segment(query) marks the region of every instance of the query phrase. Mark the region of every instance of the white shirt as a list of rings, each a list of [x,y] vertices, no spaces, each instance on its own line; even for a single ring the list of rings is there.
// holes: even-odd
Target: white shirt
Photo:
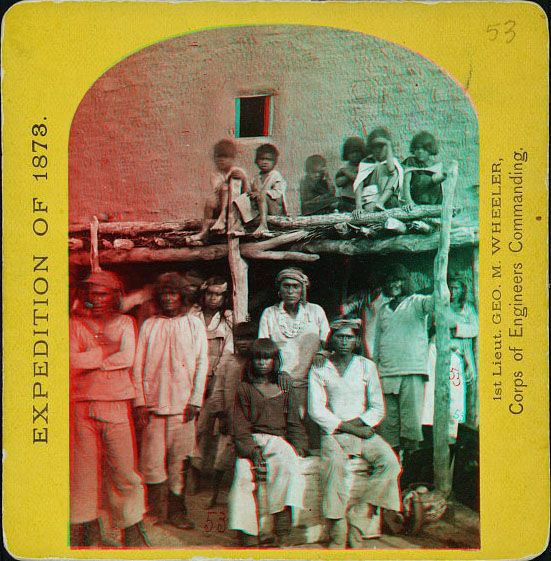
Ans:
[[[175,317],[155,316],[146,320],[140,331],[133,372],[137,388],[143,388],[143,392],[139,392],[135,402],[136,406],[146,405],[159,414],[182,414],[188,404],[202,407],[208,367],[208,343],[204,324],[198,317],[187,314]]]
[[[310,372],[309,389],[309,413],[325,434],[333,434],[341,423],[358,417],[367,425],[374,427],[384,418],[385,408],[383,395],[376,365],[370,360],[355,354],[342,376],[331,361],[327,360],[322,368],[312,367]]]
[[[283,362],[282,370],[286,371],[293,379],[293,385],[297,387],[306,387],[308,383],[308,374],[314,355],[320,348],[320,341],[325,342],[330,332],[328,321],[324,311],[319,305],[310,303],[300,304],[296,318],[291,318],[284,308],[282,303],[267,308],[263,313],[260,321],[259,338],[270,338],[279,346]]]

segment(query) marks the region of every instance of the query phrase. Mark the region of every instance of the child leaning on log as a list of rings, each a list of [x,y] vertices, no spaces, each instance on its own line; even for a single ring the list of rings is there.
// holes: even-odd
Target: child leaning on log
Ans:
[[[210,192],[204,206],[204,216],[201,231],[193,236],[189,236],[186,240],[189,245],[202,245],[208,237],[209,230],[215,233],[225,233],[227,226],[230,179],[240,180],[242,184],[241,192],[249,192],[249,186],[246,173],[234,165],[237,154],[237,147],[231,139],[222,139],[215,144],[213,152],[213,158],[217,170],[210,175]],[[212,218],[216,218],[216,222],[210,227]]]
[[[353,185],[357,175],[359,165],[363,158],[367,156],[367,151],[365,143],[363,139],[359,137],[348,137],[344,143],[342,150],[342,160],[347,162],[347,165],[340,168],[335,177],[335,183],[337,188],[338,210],[342,212],[352,212],[355,208],[355,197]]]
[[[410,151],[412,155],[405,159],[402,163],[404,170],[404,181],[400,198],[405,210],[411,210],[415,205],[434,204],[442,204],[443,195],[441,184],[446,178],[446,174],[443,170],[442,163],[438,157],[438,144],[436,139],[430,132],[422,131],[414,136],[410,145]]]
[[[403,172],[400,164],[393,154],[392,140],[390,132],[384,128],[376,128],[368,135],[367,142],[368,156],[362,160],[359,166],[358,173],[354,181],[353,188],[355,196],[356,207],[353,213],[355,218],[359,218],[363,211],[380,211],[398,206],[398,199],[397,195],[402,182]]]
[[[323,156],[316,154],[307,157],[305,161],[305,176],[301,179],[300,186],[301,210],[302,215],[327,214],[333,212],[337,207],[337,200],[335,197],[335,188],[331,178],[327,171],[327,163]]]

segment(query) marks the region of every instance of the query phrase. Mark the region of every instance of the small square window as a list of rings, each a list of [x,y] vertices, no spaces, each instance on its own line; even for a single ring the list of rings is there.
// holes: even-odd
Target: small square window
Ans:
[[[260,96],[249,96],[236,98],[236,127],[235,138],[260,137],[269,136],[271,127],[270,114],[271,96],[266,95]]]

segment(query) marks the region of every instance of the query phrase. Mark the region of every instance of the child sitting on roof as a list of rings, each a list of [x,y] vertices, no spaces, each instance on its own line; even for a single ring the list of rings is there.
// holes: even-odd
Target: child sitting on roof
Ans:
[[[347,161],[347,165],[339,169],[335,177],[335,183],[337,187],[338,206],[338,210],[342,212],[352,212],[355,208],[355,197],[353,185],[357,175],[359,165],[363,158],[367,155],[367,151],[365,143],[363,139],[359,137],[351,137],[346,139],[342,149],[342,160]]]
[[[442,204],[443,194],[441,184],[446,178],[446,174],[443,170],[442,163],[438,157],[438,145],[435,137],[430,132],[422,131],[414,136],[410,145],[411,155],[402,162],[404,169],[404,178],[401,199],[405,210],[410,210],[416,205]]]
[[[275,169],[279,155],[277,148],[271,144],[263,144],[257,148],[255,155],[255,163],[259,169],[259,174],[254,178],[252,190],[250,197],[256,200],[260,216],[260,224],[253,234],[256,237],[260,237],[268,231],[267,220],[267,215],[278,216],[282,216],[287,215],[285,195],[287,185],[279,171]]]
[[[213,154],[216,171],[211,174],[210,181],[210,192],[204,207],[204,217],[201,231],[197,234],[188,237],[186,242],[190,245],[202,245],[209,235],[209,230],[215,233],[222,233],[226,231],[228,216],[230,215],[228,207],[230,182],[233,179],[241,181],[241,193],[250,191],[246,173],[234,165],[237,152],[237,147],[231,139],[224,139],[217,142],[214,147]],[[237,232],[243,229],[239,223],[235,228]],[[217,218],[215,223],[210,227],[211,221],[215,217]]]
[[[367,147],[368,155],[359,165],[358,173],[354,181],[353,188],[355,195],[356,208],[353,212],[354,218],[359,218],[363,211],[382,211],[388,208],[393,208],[398,205],[397,194],[402,183],[403,171],[398,160],[394,157],[390,132],[384,128],[376,128],[369,135],[367,139]]]
[[[317,154],[306,157],[305,164],[305,171],[306,175],[301,179],[300,186],[301,210],[302,215],[325,214],[333,212],[337,206],[337,201],[335,197],[335,188],[331,178],[327,171],[327,163],[323,156]]]

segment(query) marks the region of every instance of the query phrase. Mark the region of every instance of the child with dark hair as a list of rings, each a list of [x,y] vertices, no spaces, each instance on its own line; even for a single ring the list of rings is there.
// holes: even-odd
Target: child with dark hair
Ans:
[[[343,212],[352,212],[355,208],[355,196],[353,187],[358,171],[359,164],[367,154],[367,150],[366,145],[363,139],[359,137],[348,137],[345,142],[342,149],[342,160],[348,162],[347,165],[339,169],[335,177],[335,183],[337,187],[338,209]]]
[[[288,392],[283,392],[277,384],[280,372],[281,359],[278,347],[271,339],[257,339],[252,346],[250,359],[244,370],[245,379],[238,388],[234,417],[234,440],[239,458],[236,464],[234,480],[229,498],[230,516],[229,527],[240,531],[242,546],[258,546],[259,524],[259,515],[255,493],[256,482],[263,482],[266,494],[268,515],[275,515],[275,533],[279,544],[284,543],[290,532],[290,507],[302,508],[305,483],[300,467],[299,456],[306,453],[306,433],[301,421],[293,388]]]
[[[211,398],[211,410],[218,418],[219,435],[214,462],[214,475],[212,489],[213,493],[209,506],[214,506],[217,500],[220,486],[224,473],[232,469],[235,463],[236,455],[233,437],[234,416],[237,390],[243,379],[243,375],[247,362],[250,357],[250,352],[258,331],[258,324],[251,322],[237,324],[233,330],[235,353],[221,363],[216,375],[214,388]],[[280,371],[277,382],[279,387],[287,392],[292,386],[292,380],[287,373]]]
[[[327,163],[323,156],[316,154],[307,157],[304,164],[305,175],[301,180],[300,185],[301,215],[326,214],[333,212],[337,207],[337,201],[335,197],[335,187],[331,178],[327,170]]]
[[[278,216],[287,215],[285,194],[287,185],[279,171],[275,169],[279,155],[277,148],[271,144],[263,144],[257,148],[255,155],[255,163],[259,169],[259,173],[254,179],[251,193],[250,194],[251,198],[256,200],[260,217],[260,224],[253,234],[256,237],[260,237],[268,231],[267,220],[267,215]]]
[[[231,139],[223,139],[214,144],[213,155],[216,171],[210,176],[210,192],[204,206],[204,217],[201,231],[197,234],[188,237],[186,242],[190,245],[202,245],[208,237],[209,230],[215,233],[222,233],[226,231],[227,223],[230,209],[228,208],[230,183],[232,179],[241,181],[241,193],[250,191],[246,173],[234,165],[237,154],[237,147]],[[216,216],[216,221],[211,227],[211,220]]]
[[[355,195],[356,208],[353,212],[355,218],[359,218],[363,211],[383,211],[387,208],[394,208],[398,205],[397,195],[402,182],[403,172],[399,162],[394,156],[393,151],[391,134],[387,129],[380,127],[374,129],[367,137],[367,148],[368,156],[360,163],[357,176],[353,184],[353,188]]]
[[[404,169],[404,179],[401,198],[405,210],[410,210],[415,205],[442,204],[443,193],[441,185],[447,176],[438,157],[438,145],[435,137],[427,131],[422,131],[414,136],[410,145],[411,155],[402,162]]]

